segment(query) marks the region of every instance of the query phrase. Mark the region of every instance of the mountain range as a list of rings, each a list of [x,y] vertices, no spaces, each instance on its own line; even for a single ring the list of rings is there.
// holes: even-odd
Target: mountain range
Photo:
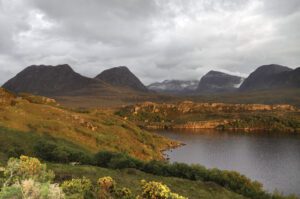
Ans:
[[[179,94],[183,94],[192,92],[197,89],[199,82],[198,80],[165,80],[161,82],[156,82],[149,85],[146,87],[150,90],[161,93]]]
[[[217,71],[210,71],[199,80],[166,80],[162,82],[158,82],[151,84],[146,87],[127,67],[122,66],[109,69],[102,72],[94,78],[85,77],[77,73],[67,64],[57,66],[41,65],[33,65],[26,68],[11,79],[6,82],[2,87],[14,93],[31,93],[36,95],[53,96],[111,96],[116,95],[129,96],[154,95],[158,93],[185,94],[201,95],[236,92],[243,92],[289,88],[300,88],[300,68],[292,69],[288,67],[274,64],[260,66],[246,78],[232,75]]]

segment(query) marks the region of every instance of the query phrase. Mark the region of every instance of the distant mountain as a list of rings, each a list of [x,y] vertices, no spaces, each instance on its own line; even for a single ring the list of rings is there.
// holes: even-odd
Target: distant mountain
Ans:
[[[65,93],[84,88],[89,86],[93,84],[104,84],[99,81],[89,78],[82,76],[74,71],[69,65],[66,64],[62,65],[53,66],[45,65],[33,65],[26,68],[11,79],[6,82],[2,87],[10,91],[17,93],[23,92],[35,94],[40,95],[50,96],[57,95],[64,95]]]
[[[156,82],[151,84],[147,86],[149,90],[150,90],[162,93],[172,93],[177,94],[182,93],[182,94],[191,92],[195,90],[197,88],[199,81],[195,80],[166,80],[162,82]]]
[[[95,79],[101,80],[111,85],[119,87],[123,87],[130,88],[134,90],[144,92],[148,92],[148,89],[143,84],[128,68],[124,66],[119,66],[121,67],[115,67],[104,71],[95,77]]]
[[[222,72],[214,71],[209,71],[207,74],[202,77],[200,81],[196,91],[200,94],[203,93],[219,93],[232,92],[237,90],[244,80],[244,78],[237,76],[227,74]]]
[[[250,91],[267,90],[271,89],[288,88],[300,88],[300,68],[298,68],[294,70],[288,67],[279,65],[272,64],[270,65],[265,65],[261,66],[254,71],[249,76],[243,83],[240,88],[240,91]]]

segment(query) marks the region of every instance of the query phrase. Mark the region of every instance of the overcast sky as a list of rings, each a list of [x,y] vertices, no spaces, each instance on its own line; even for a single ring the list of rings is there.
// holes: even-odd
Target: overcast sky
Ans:
[[[294,68],[300,66],[300,0],[0,0],[0,80],[1,84],[29,65],[38,64],[54,65],[68,63],[78,72],[89,77],[94,77],[103,70],[114,66],[127,65],[145,84],[166,79],[197,79],[210,70],[217,70],[246,76],[260,65],[274,63],[285,65]]]

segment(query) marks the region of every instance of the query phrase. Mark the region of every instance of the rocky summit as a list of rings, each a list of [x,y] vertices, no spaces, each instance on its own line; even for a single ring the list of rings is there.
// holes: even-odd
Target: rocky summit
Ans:
[[[104,71],[95,77],[95,79],[101,80],[111,85],[119,87],[124,87],[129,88],[134,90],[143,92],[147,92],[148,90],[138,78],[125,66],[118,66],[120,67],[115,67]]]
[[[199,83],[197,90],[198,93],[215,93],[232,92],[238,89],[242,82],[243,82],[244,78],[237,76],[227,74],[222,72],[216,71],[209,71],[207,74],[202,77]]]

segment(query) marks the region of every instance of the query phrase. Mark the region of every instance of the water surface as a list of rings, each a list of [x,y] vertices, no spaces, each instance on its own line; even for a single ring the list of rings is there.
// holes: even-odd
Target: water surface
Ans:
[[[246,175],[252,179],[261,182],[268,191],[272,191],[276,189],[286,194],[294,193],[300,196],[300,135],[295,134],[275,133],[267,133],[263,132],[257,133],[227,132],[222,132],[211,130],[191,130],[187,131],[163,131],[159,133],[170,138],[181,141],[187,145],[164,152],[169,157],[171,162],[198,163],[210,168],[216,168],[230,170],[234,170]]]

